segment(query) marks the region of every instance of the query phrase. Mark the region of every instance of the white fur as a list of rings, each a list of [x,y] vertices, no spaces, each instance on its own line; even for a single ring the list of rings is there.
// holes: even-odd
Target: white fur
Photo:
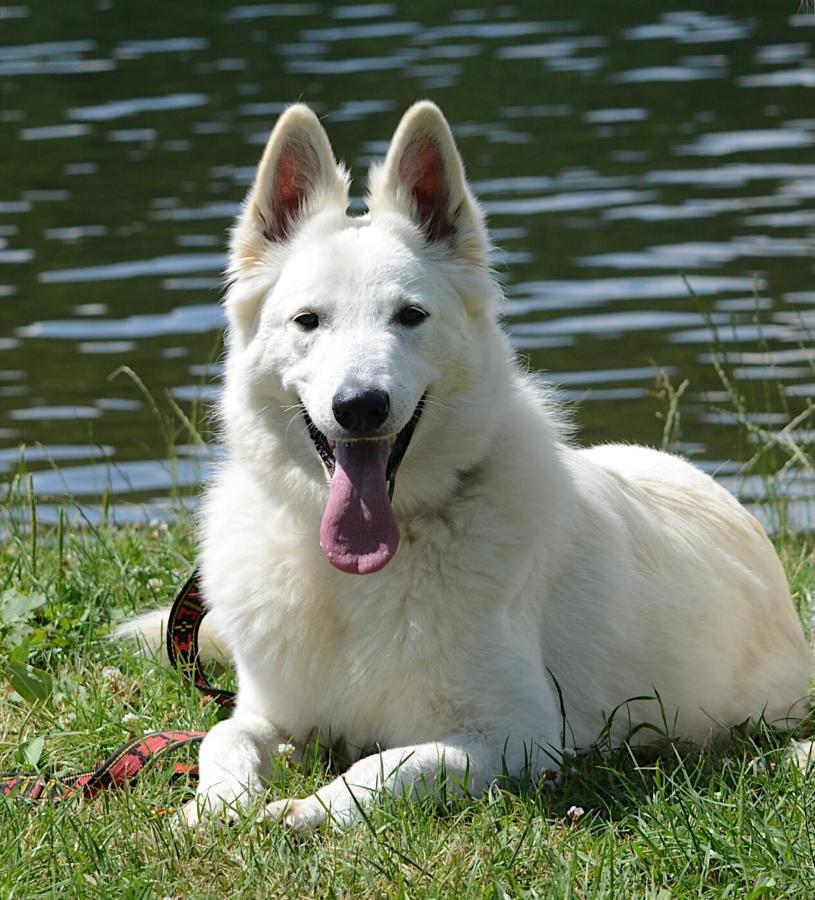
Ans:
[[[315,728],[360,749],[377,742],[384,751],[362,759],[312,798],[272,802],[265,813],[298,828],[314,828],[327,817],[350,824],[378,790],[414,794],[431,789],[442,771],[453,784],[479,793],[503,772],[534,777],[557,767],[563,750],[590,746],[619,705],[609,733],[616,742],[644,722],[672,735],[701,742],[752,716],[787,725],[806,711],[810,658],[778,558],[758,523],[725,490],[680,458],[640,447],[609,445],[579,451],[567,443],[545,393],[519,371],[498,321],[500,293],[486,263],[488,240],[448,127],[438,108],[424,101],[405,113],[383,167],[373,172],[368,216],[346,217],[346,187],[317,118],[301,105],[286,111],[274,130],[233,241],[226,380],[220,408],[228,457],[206,495],[200,563],[210,619],[236,664],[239,687],[236,712],[210,732],[202,746],[199,797],[183,811],[187,822],[261,791],[277,746],[291,740],[299,750]],[[382,385],[392,396],[388,434],[402,429],[425,391],[429,399],[397,478],[394,509],[402,534],[400,549],[383,571],[362,577],[340,573],[321,554],[318,534],[327,492],[326,476],[298,409],[300,400],[329,439],[341,436],[331,414],[331,397],[348,374]],[[290,134],[320,152],[295,230],[285,241],[268,241],[259,231],[255,207],[274,186],[275,156]],[[446,208],[456,227],[447,240],[425,240],[400,162],[418,137],[430,137],[443,162]],[[404,302],[419,303],[431,316],[415,329],[398,328],[391,317]],[[320,328],[306,334],[290,320],[302,309],[320,313]],[[653,741],[654,731],[639,731],[636,739]]]

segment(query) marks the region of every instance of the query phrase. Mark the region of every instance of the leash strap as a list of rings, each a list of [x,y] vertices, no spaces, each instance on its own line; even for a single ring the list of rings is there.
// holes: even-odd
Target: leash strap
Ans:
[[[207,733],[200,731],[163,731],[150,733],[132,739],[117,750],[94,770],[62,776],[32,773],[0,774],[0,798],[21,797],[32,800],[59,802],[75,797],[91,799],[101,791],[133,782],[147,765],[179,747],[200,742]],[[207,612],[200,595],[198,573],[196,569],[179,592],[171,609],[166,630],[167,651],[171,664],[192,680],[196,688],[225,708],[233,708],[235,693],[211,686],[200,663],[198,637],[201,623]],[[197,766],[177,763],[173,767],[173,774],[197,776]]]
[[[180,747],[201,741],[207,732],[183,731],[151,732],[141,737],[134,738],[118,749],[94,770],[62,776],[22,773],[0,775],[0,798],[19,796],[32,800],[49,800],[53,802],[60,802],[75,796],[91,799],[101,791],[113,787],[118,787],[134,780],[149,763]],[[174,775],[197,774],[197,767],[178,763],[173,766]]]
[[[205,674],[199,658],[199,633],[202,621],[207,613],[200,592],[198,571],[196,568],[179,592],[170,611],[166,632],[166,648],[170,663],[194,684],[197,689],[205,695],[212,698],[221,706],[228,709],[233,708],[235,696],[234,692],[212,687]]]

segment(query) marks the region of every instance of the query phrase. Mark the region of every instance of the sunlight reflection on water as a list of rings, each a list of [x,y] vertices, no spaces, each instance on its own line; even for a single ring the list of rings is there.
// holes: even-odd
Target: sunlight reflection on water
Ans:
[[[727,357],[753,411],[777,429],[814,396],[812,340],[815,167],[812,160],[813,15],[788,16],[758,0],[747,0],[736,12],[662,11],[643,1],[618,7],[592,0],[568,11],[523,0],[513,6],[413,8],[399,2],[211,4],[193,10],[146,4],[137,21],[115,6],[101,11],[71,3],[71,23],[33,14],[34,6],[2,5],[0,165],[13,174],[0,189],[0,465],[7,477],[19,466],[19,441],[42,497],[77,495],[95,516],[94,496],[111,487],[144,508],[165,508],[171,489],[192,490],[207,469],[196,456],[165,465],[166,431],[137,384],[110,374],[123,364],[137,372],[160,406],[168,394],[190,415],[218,392],[222,275],[227,234],[274,118],[291,99],[303,98],[322,114],[338,152],[355,169],[354,212],[363,210],[364,167],[383,152],[401,109],[428,93],[446,110],[499,245],[492,259],[508,292],[505,310],[514,343],[533,368],[551,371],[578,408],[586,439],[659,442],[662,426],[654,388],[657,368],[690,381],[698,399],[683,410],[681,449],[760,507],[763,481],[739,481],[730,464],[751,455],[711,363]],[[806,522],[804,498],[790,487],[793,520]],[[806,449],[815,443],[813,428],[800,427],[795,438]]]

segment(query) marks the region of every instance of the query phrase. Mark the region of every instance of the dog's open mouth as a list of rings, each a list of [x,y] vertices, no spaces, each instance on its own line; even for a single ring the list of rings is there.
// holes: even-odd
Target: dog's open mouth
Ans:
[[[422,412],[424,401],[423,396],[405,427],[393,438],[364,439],[330,442],[315,425],[303,407],[303,414],[310,437],[331,478],[320,531],[320,544],[327,558],[340,571],[355,574],[371,574],[383,568],[395,554],[399,543],[399,530],[391,506],[396,474],[404,457]]]

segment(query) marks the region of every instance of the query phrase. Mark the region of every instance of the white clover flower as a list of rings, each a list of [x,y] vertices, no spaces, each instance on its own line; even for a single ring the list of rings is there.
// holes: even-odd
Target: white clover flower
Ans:
[[[572,805],[567,811],[567,818],[571,821],[572,825],[576,825],[580,819],[585,814],[585,810],[581,806]]]

